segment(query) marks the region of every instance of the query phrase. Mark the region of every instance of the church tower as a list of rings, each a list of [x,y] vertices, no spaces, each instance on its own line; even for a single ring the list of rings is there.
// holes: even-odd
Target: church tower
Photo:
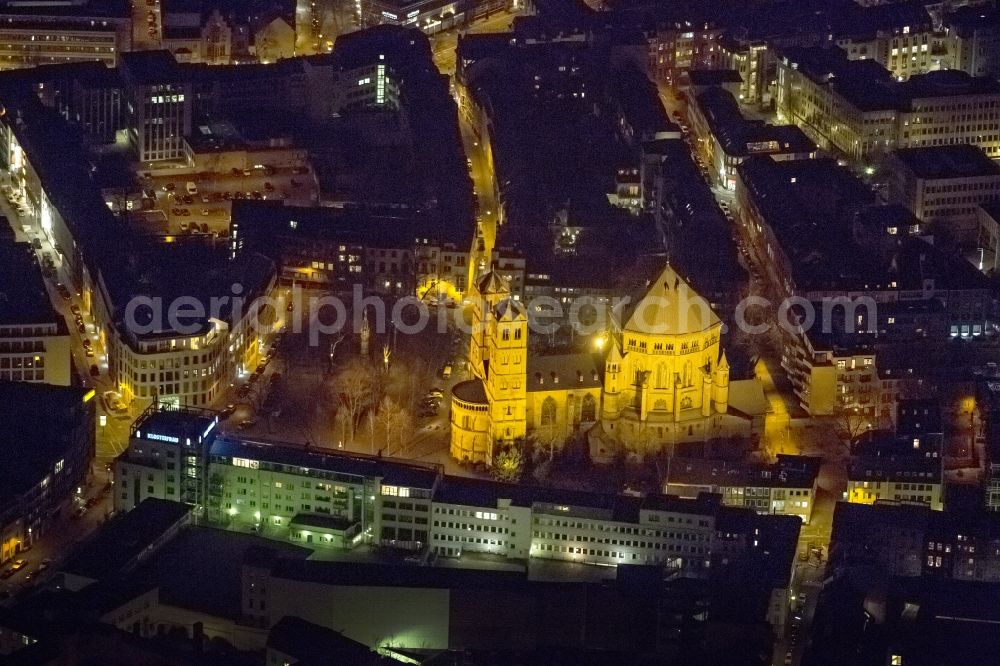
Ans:
[[[723,414],[727,412],[728,408],[729,382],[729,366],[725,351],[722,351],[721,356],[714,372],[714,378],[712,396],[716,411]]]
[[[500,441],[509,442],[526,435],[526,418],[527,316],[523,305],[508,295],[491,309],[486,332],[487,358],[485,362],[486,375],[484,379],[487,398],[489,404],[492,442]]]
[[[472,309],[469,362],[471,374],[475,377],[485,380],[489,349],[486,338],[492,311],[500,301],[510,296],[510,290],[505,280],[498,274],[493,271],[489,271],[476,282],[471,294]]]

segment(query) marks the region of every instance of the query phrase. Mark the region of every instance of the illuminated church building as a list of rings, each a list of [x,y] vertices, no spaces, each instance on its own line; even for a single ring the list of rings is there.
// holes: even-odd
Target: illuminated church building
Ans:
[[[451,455],[458,460],[490,464],[494,443],[514,441],[529,434],[541,445],[558,447],[569,438],[585,432],[607,454],[622,448],[635,454],[656,453],[675,442],[697,442],[736,436],[748,438],[762,433],[768,405],[758,379],[730,381],[728,361],[720,343],[722,322],[706,302],[668,265],[632,306],[611,314],[603,352],[550,355],[528,355],[528,317],[524,306],[512,297],[505,281],[495,272],[485,273],[471,290],[473,306],[469,361],[472,378],[453,387],[451,406]]]

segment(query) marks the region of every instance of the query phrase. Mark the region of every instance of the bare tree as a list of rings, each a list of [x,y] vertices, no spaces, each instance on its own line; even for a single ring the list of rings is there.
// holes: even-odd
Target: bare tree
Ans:
[[[387,449],[390,441],[394,439],[398,442],[397,451],[401,450],[406,440],[412,431],[412,416],[408,409],[387,396],[383,398],[380,404],[377,416],[386,438]]]
[[[871,426],[866,416],[860,408],[844,406],[836,415],[836,427],[839,435],[844,439],[851,443]]]
[[[353,442],[359,418],[363,415],[364,411],[375,404],[377,400],[378,385],[375,379],[375,372],[371,365],[363,360],[355,358],[349,361],[337,377],[336,386],[341,403],[346,411],[349,423],[350,441]]]

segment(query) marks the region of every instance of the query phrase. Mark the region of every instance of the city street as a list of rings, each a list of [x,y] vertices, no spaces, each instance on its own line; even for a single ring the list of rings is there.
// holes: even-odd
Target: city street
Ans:
[[[505,32],[509,29],[514,18],[520,12],[507,10],[495,13],[459,28],[441,32],[429,36],[434,59],[440,72],[453,77],[456,67],[456,47],[459,34],[466,34]]]
[[[50,525],[47,532],[35,540],[30,549],[18,555],[18,559],[24,559],[27,563],[21,570],[6,578],[0,578],[0,607],[11,601],[21,592],[44,581],[47,576],[57,572],[59,563],[81,542],[85,540],[110,518],[113,507],[112,489],[105,490],[110,477],[103,464],[95,464],[92,468],[92,474],[87,484],[80,488],[79,493],[64,502],[60,515]],[[81,514],[75,515],[80,507],[85,507],[88,500],[93,504]]]

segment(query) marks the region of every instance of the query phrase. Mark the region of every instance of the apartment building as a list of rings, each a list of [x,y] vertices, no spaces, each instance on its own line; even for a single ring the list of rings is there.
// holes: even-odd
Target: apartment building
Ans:
[[[890,200],[901,204],[910,209],[939,243],[969,246],[978,240],[979,232],[977,217],[979,204],[997,199],[1000,195],[1000,167],[975,146],[966,144],[900,149],[890,155],[887,167],[890,173],[888,196]]]
[[[849,502],[870,504],[883,499],[895,501],[925,503],[938,512],[944,508],[944,474],[943,470],[944,440],[940,405],[936,400],[922,399],[901,399],[896,402],[895,429],[863,432],[852,444],[852,456],[848,469],[848,485],[843,498]]]
[[[723,53],[720,43],[725,33],[724,29],[709,22],[693,23],[688,21],[679,20],[661,22],[654,31],[650,31],[646,37],[648,48],[648,70],[657,82],[672,86],[687,84],[687,72],[691,69],[711,69],[721,65]]]
[[[942,25],[946,32],[944,42],[950,67],[961,70],[973,76],[992,76],[1000,72],[1000,10],[988,6],[961,7],[943,16]]]
[[[88,479],[95,450],[95,391],[81,388],[0,381],[0,485],[4,499],[0,506],[0,565],[26,551],[53,526],[54,520],[67,506],[79,487]],[[30,432],[30,440],[26,439],[25,432]]]
[[[802,317],[798,327],[784,332],[783,361],[803,407],[814,414],[831,413],[845,407],[862,409],[870,423],[892,418],[880,396],[873,345],[880,336],[891,338],[924,337],[935,331],[942,337],[979,337],[993,325],[992,301],[984,278],[972,265],[908,233],[912,216],[900,214],[899,206],[875,206],[871,190],[832,160],[779,161],[757,156],[746,159],[737,170],[736,204],[739,228],[751,255],[779,294],[806,299],[813,304],[811,317],[795,308],[790,310],[792,317]]]
[[[729,190],[735,190],[736,167],[750,155],[772,155],[776,159],[807,159],[815,157],[816,145],[798,128],[793,125],[774,126],[758,121],[747,120],[742,114],[735,98],[721,87],[711,87],[694,96],[688,107],[688,115],[693,135],[696,140],[694,147],[706,162],[712,180]]]
[[[971,582],[1000,582],[1000,516],[986,512],[969,514],[935,510],[925,503],[898,502],[881,500],[869,505],[839,501],[835,508],[830,549],[833,567],[842,562],[869,562],[877,566],[887,575],[905,577],[938,577]]]
[[[69,387],[73,381],[70,335],[65,320],[52,307],[33,248],[27,243],[15,243],[6,219],[0,217],[0,232],[9,231],[10,237],[0,239],[0,294],[0,381],[39,382]]]
[[[899,3],[874,6],[856,12],[857,23],[834,38],[834,44],[844,50],[850,60],[872,59],[883,66],[900,82],[912,76],[947,67],[950,61],[945,49],[936,35],[932,18],[925,8],[918,4]]]
[[[386,208],[357,209],[309,208],[268,202],[234,201],[230,230],[230,244],[233,257],[260,252],[276,261],[281,282],[350,292],[355,284],[368,292],[458,302],[468,287],[470,242],[466,245],[443,240],[454,237],[450,229],[434,224],[419,212]]]
[[[737,463],[719,460],[674,457],[670,460],[663,483],[665,494],[695,499],[701,493],[719,494],[724,505],[749,508],[761,514],[786,515],[796,516],[809,525],[815,500],[820,460],[814,457],[779,454],[774,464]]]

